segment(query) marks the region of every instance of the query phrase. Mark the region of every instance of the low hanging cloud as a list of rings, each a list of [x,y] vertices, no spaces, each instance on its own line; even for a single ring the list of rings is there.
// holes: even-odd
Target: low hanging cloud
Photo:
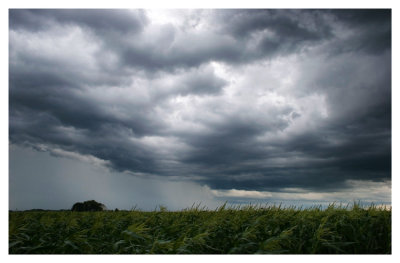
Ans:
[[[9,47],[10,143],[50,152],[54,155],[74,158],[106,166],[113,170],[141,176],[158,176],[181,180],[190,180],[207,186],[225,195],[279,192],[289,188],[304,189],[320,192],[355,188],[354,182],[389,182],[391,178],[391,10],[170,10],[165,20],[157,20],[152,10],[10,10]]]

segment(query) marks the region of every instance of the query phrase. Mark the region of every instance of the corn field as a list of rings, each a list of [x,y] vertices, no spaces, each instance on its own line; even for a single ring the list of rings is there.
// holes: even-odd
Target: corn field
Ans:
[[[9,212],[9,254],[16,254],[391,254],[391,211],[374,206],[364,207],[355,204],[349,207],[331,205],[327,208],[316,207],[304,209],[300,208],[274,206],[270,207],[252,206],[227,208],[225,205],[215,210],[194,207],[176,212],[164,209],[148,212],[135,210],[131,211],[76,212],[68,211],[42,211],[38,212],[26,211]]]

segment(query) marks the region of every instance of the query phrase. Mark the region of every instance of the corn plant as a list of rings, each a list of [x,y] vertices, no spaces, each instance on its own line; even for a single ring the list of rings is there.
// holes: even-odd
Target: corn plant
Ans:
[[[199,206],[179,211],[169,211],[164,207],[159,210],[150,212],[140,211],[111,211],[89,212],[53,211],[33,211],[9,212],[9,254],[16,254],[391,254],[391,211],[373,206],[365,207],[355,204],[350,207],[332,205],[325,209],[314,207],[306,209],[293,207],[260,206],[227,207],[225,205],[215,210],[208,210]]]

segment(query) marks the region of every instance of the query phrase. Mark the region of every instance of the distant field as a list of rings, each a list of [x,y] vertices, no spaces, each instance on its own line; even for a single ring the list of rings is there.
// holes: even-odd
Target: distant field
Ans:
[[[255,253],[264,254],[391,254],[391,211],[372,206],[365,208],[355,205],[350,208],[330,206],[326,209],[317,208],[301,209],[295,208],[263,207],[228,208],[224,206],[214,211],[210,211],[194,208],[176,212],[162,210],[152,212],[134,211],[74,212],[67,211],[9,212],[9,254],[16,254],[251,254]]]

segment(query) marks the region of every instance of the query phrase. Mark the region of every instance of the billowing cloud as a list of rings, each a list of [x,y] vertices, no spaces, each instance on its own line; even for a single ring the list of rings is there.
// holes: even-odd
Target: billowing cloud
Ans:
[[[120,10],[116,9],[112,10],[96,9],[98,10],[72,9],[58,9],[54,10],[48,9],[34,9],[30,10],[16,9],[10,9],[10,27],[16,30],[41,31],[46,30],[51,27],[56,23],[67,25],[75,25],[87,28],[87,29],[99,32],[111,33],[115,31],[124,33],[129,32],[139,32],[148,22],[144,13],[143,10]]]
[[[218,196],[269,197],[271,193],[297,189],[319,193],[355,188],[365,182],[387,183],[391,177],[391,10],[224,10],[103,10],[10,10],[9,56],[10,96],[10,142],[53,154],[100,165],[135,176],[159,177],[191,181],[207,186]]]

